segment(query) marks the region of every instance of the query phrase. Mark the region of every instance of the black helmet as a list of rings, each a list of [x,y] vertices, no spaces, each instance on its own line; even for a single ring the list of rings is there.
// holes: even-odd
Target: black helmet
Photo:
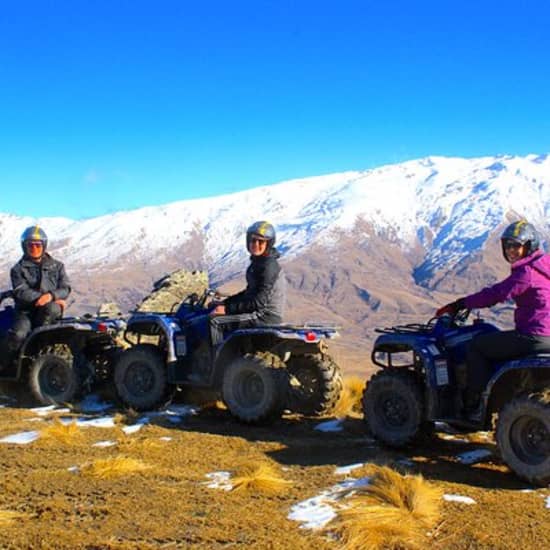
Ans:
[[[503,231],[501,238],[501,242],[503,254],[506,260],[505,248],[504,244],[508,241],[512,241],[524,246],[525,246],[525,256],[527,256],[539,249],[540,243],[538,233],[533,225],[524,220],[520,220],[512,223]]]
[[[43,244],[43,252],[45,252],[47,247],[48,240],[47,236],[45,232],[42,228],[37,225],[33,225],[25,229],[21,236],[21,246],[24,254],[28,253],[26,245],[28,241],[41,241]]]
[[[268,240],[267,245],[266,252],[272,249],[276,241],[276,233],[273,225],[266,221],[257,221],[252,224],[247,230],[246,237],[246,241],[247,251],[249,248],[251,236],[255,235],[262,238]]]

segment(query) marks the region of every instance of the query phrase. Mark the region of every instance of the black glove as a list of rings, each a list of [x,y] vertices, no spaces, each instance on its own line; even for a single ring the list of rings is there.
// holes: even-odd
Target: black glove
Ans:
[[[460,310],[465,309],[465,302],[464,298],[461,298],[444,306],[440,308],[436,312],[436,318],[446,314],[451,315],[453,318]]]

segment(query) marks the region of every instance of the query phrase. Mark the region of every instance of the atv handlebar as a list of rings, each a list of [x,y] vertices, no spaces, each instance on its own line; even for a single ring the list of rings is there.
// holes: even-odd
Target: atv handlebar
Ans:
[[[206,288],[200,296],[198,293],[192,293],[185,297],[182,302],[178,302],[174,303],[170,311],[172,314],[181,306],[185,304],[191,306],[192,310],[197,311],[203,310],[208,311],[212,310],[214,302],[221,302],[221,299],[229,296],[214,289]],[[208,306],[206,305],[209,299],[213,299]]]
[[[458,325],[463,325],[467,320],[471,312],[471,310],[467,308],[457,309],[454,313],[446,313],[438,317],[438,316],[433,317],[427,324],[433,324],[437,323],[441,319],[449,319],[451,323]]]

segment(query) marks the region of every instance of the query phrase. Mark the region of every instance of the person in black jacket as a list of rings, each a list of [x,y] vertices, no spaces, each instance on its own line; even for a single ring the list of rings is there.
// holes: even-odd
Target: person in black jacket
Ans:
[[[276,239],[275,229],[271,224],[265,221],[259,221],[252,224],[248,229],[246,235],[246,243],[247,249],[250,254],[250,264],[246,272],[247,285],[245,289],[234,295],[227,298],[215,307],[211,314],[212,341],[214,345],[221,342],[225,331],[255,326],[279,324],[282,322],[286,298],[286,281],[281,267],[278,261],[280,254],[274,246]]]
[[[7,342],[8,350],[13,353],[17,351],[31,330],[36,327],[53,323],[62,317],[71,288],[63,263],[54,259],[46,252],[48,239],[46,234],[40,226],[31,226],[24,231],[21,237],[23,256],[12,268],[10,273],[13,290],[13,297],[15,304],[15,314],[14,323],[8,334]]]

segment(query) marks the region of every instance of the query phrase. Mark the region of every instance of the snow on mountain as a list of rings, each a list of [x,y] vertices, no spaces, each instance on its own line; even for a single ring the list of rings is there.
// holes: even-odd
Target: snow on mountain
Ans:
[[[450,269],[472,251],[483,247],[491,232],[511,219],[524,216],[548,236],[550,228],[550,157],[546,155],[530,155],[525,157],[503,156],[470,159],[431,157],[360,172],[348,172],[288,181],[213,198],[174,202],[168,205],[147,207],[78,221],[65,218],[35,219],[0,213],[0,268],[4,271],[20,257],[19,237],[25,227],[34,223],[42,225],[50,237],[50,250],[74,270],[76,265],[93,269],[118,264],[125,261],[152,262],[175,249],[182,253],[193,239],[202,238],[202,264],[216,274],[245,260],[244,233],[250,222],[259,219],[269,219],[278,229],[278,245],[288,259],[296,257],[313,245],[337,245],[340,233],[351,233],[359,222],[367,222],[375,234],[399,243],[404,250],[420,245],[425,255],[416,267],[415,276],[418,280],[437,269]],[[364,233],[362,245],[368,247],[369,235]]]

